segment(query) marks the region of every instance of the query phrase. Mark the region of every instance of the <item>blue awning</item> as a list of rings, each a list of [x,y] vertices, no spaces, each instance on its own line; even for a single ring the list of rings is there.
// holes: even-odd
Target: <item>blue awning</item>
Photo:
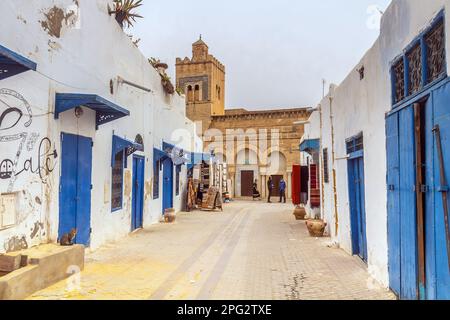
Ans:
[[[191,153],[191,164],[194,165],[201,164],[203,160],[204,161],[208,163],[210,162],[211,156],[210,154],[202,153]]]
[[[310,152],[318,151],[320,148],[320,140],[318,139],[306,139],[308,140],[304,140],[300,145],[300,150],[303,152],[312,153]]]
[[[36,71],[37,67],[36,63],[0,45],[0,80],[31,70]]]
[[[113,135],[112,148],[112,154],[111,159],[112,167],[114,167],[115,163],[115,156],[120,152],[125,152],[126,157],[127,157],[137,151],[143,150],[143,146],[134,142],[120,137],[115,135]],[[126,160],[125,163],[126,165]]]
[[[118,119],[130,115],[129,111],[97,95],[91,94],[76,94],[56,93],[55,113],[54,118],[59,119],[59,114],[66,111],[77,107],[84,106],[96,111],[96,127]]]
[[[153,161],[155,162],[168,157],[167,153],[156,148],[153,148]]]
[[[188,163],[190,160],[189,155],[185,153],[185,151],[181,148],[175,146],[171,144],[164,142],[163,143],[163,149],[166,154],[171,158],[173,163],[176,165],[180,165]]]

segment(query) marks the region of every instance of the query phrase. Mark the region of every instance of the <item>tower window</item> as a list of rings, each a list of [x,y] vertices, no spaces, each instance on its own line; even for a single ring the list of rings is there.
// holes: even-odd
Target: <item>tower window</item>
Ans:
[[[200,87],[199,85],[195,85],[195,92],[194,97],[195,101],[200,101]]]
[[[193,88],[190,84],[187,88],[187,92],[188,92],[187,96],[188,102],[192,102],[193,100]]]

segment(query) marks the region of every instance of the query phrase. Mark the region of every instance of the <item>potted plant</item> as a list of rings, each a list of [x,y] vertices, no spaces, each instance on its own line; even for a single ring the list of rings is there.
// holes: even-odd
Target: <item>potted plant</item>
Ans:
[[[163,74],[160,74],[162,79],[161,82],[164,89],[167,94],[171,94],[175,93],[175,89],[173,85],[169,76],[164,72]]]
[[[175,92],[175,88],[171,81],[170,77],[167,75],[166,70],[168,69],[168,65],[153,57],[148,59],[148,62],[157,70],[161,77],[161,82],[164,89],[167,94],[174,94]]]
[[[306,225],[310,235],[313,237],[323,237],[327,224],[324,220],[320,219],[320,215],[316,215],[314,219],[309,219],[306,221]]]
[[[142,0],[113,0],[114,6],[113,10],[108,5],[108,10],[110,15],[115,14],[115,18],[117,22],[118,22],[122,29],[126,26],[129,27],[133,26],[133,22],[136,22],[136,18],[143,18],[141,15],[131,12],[142,5]]]
[[[167,223],[173,223],[176,219],[176,214],[174,208],[168,208],[170,209],[165,209],[164,216],[164,221]]]
[[[296,220],[304,220],[306,215],[306,211],[305,208],[299,205],[297,205],[294,210],[293,215],[295,216]]]

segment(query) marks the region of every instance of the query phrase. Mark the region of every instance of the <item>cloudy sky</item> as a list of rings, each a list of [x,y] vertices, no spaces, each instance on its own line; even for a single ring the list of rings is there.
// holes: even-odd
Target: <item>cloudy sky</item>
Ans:
[[[191,57],[191,45],[202,34],[204,41],[210,46],[210,53],[227,66],[226,108],[244,107],[250,109],[280,108],[306,106],[316,106],[322,95],[322,79],[326,79],[328,83],[338,83],[343,80],[373,43],[378,35],[376,7],[385,11],[391,0],[322,0],[318,1],[306,0],[195,0],[191,1],[177,0],[144,0],[144,5],[138,10],[143,16],[129,32],[137,38],[141,38],[140,49],[146,56],[159,58],[170,65],[169,73],[174,78],[176,57]]]

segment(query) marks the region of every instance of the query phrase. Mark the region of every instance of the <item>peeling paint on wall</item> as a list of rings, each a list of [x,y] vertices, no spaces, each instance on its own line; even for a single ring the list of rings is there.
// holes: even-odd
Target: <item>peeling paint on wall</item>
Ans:
[[[19,239],[19,236],[14,236],[6,240],[4,244],[4,248],[7,253],[10,252],[18,251],[28,249],[28,245],[25,234],[24,236],[23,234]]]
[[[55,6],[54,7],[50,9],[47,13],[44,13],[46,20],[44,21],[40,21],[42,28],[51,36],[53,36],[59,39],[61,35],[62,23],[65,18],[65,14],[63,10],[62,9]]]
[[[132,189],[132,182],[131,171],[129,170],[125,170],[124,180],[125,184],[124,192],[126,197],[131,197]]]
[[[38,221],[34,223],[34,227],[31,229],[31,233],[30,235],[31,239],[34,239],[37,235],[39,232],[39,231],[44,229],[44,224]]]
[[[42,27],[49,35],[53,37],[60,38],[62,34],[63,27],[65,26],[71,28],[75,27],[78,21],[79,17],[78,12],[73,9],[64,10],[56,6],[55,6],[45,13],[44,12],[45,20],[39,21]],[[78,2],[74,2],[78,6]]]
[[[145,200],[149,199],[151,197],[152,193],[152,179],[151,179],[145,182]]]

